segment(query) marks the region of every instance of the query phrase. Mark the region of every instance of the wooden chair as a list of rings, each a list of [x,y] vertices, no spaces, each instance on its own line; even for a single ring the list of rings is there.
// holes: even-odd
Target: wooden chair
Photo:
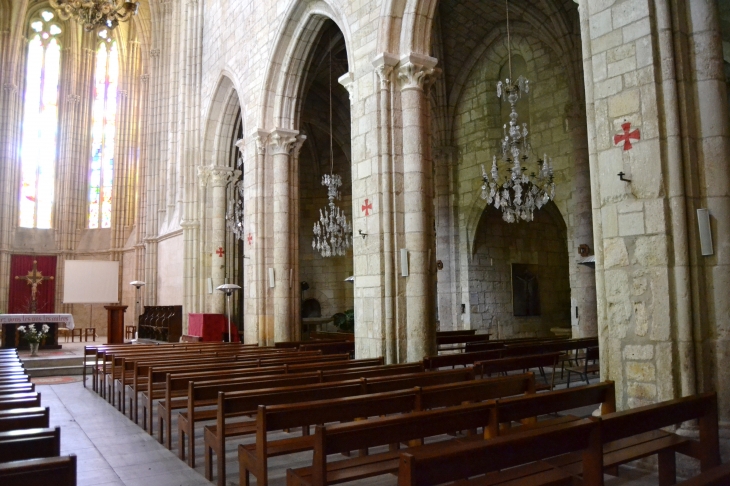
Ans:
[[[78,337],[80,342],[82,341],[83,333],[83,329],[79,328],[75,328],[70,331],[71,337],[71,341],[73,344],[75,336],[76,337]]]
[[[133,325],[127,325],[129,326],[125,326],[125,339],[130,339],[128,340],[134,339],[134,336],[136,331],[136,327]]]
[[[586,353],[583,366],[567,367],[565,369],[568,373],[567,386],[569,389],[571,380],[571,373],[576,373],[589,384],[588,373],[596,373],[600,371],[600,364],[598,363],[599,357],[599,347],[591,347],[586,350]]]
[[[92,341],[94,341],[95,343],[96,337],[96,329],[92,327],[89,327],[84,329],[84,339],[86,343],[88,340],[89,336],[92,336]]]
[[[70,330],[64,326],[65,327],[58,327],[57,329],[57,333],[59,340],[62,335],[65,339],[65,342],[68,342],[68,338],[69,336]]]

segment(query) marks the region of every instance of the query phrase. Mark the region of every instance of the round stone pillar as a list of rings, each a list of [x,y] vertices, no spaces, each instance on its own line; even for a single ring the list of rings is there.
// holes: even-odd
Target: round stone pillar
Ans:
[[[428,129],[429,125],[427,103],[424,88],[436,72],[436,59],[412,54],[401,59],[398,75],[401,89],[403,132],[403,199],[405,248],[408,253],[408,275],[405,279],[407,361],[414,362],[435,353],[435,321],[433,301],[433,281],[430,262],[434,248],[432,182],[432,162],[429,155]]]
[[[207,185],[211,190],[212,209],[211,224],[211,232],[209,242],[211,261],[211,277],[214,289],[225,283],[225,242],[226,222],[225,218],[226,210],[226,187],[230,181],[237,177],[240,172],[228,167],[212,165],[198,170],[202,180],[207,181]],[[220,292],[215,292],[211,295],[209,312],[223,314],[225,310],[224,294]]]
[[[291,191],[291,154],[296,145],[298,132],[290,130],[276,129],[269,135],[269,144],[273,161],[273,244],[274,276],[274,342],[291,341],[294,335],[290,312],[291,302],[290,275],[292,264],[291,254],[292,246],[292,232],[290,226],[290,216],[292,208]]]

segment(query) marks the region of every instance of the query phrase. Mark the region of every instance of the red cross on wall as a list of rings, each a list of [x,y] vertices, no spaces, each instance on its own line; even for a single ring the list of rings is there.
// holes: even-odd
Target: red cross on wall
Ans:
[[[249,233],[247,237],[248,244],[251,245],[252,245],[252,242],[253,238],[251,233]]]
[[[631,123],[628,122],[621,125],[623,132],[624,133],[620,134],[614,135],[614,144],[617,145],[623,142],[624,143],[623,150],[626,151],[632,149],[631,139],[638,140],[640,139],[640,134],[639,129],[636,129],[632,132],[630,132]]]
[[[221,258],[224,256],[225,252],[222,247],[219,247],[216,251],[215,253]]]
[[[372,212],[373,207],[372,203],[369,203],[369,199],[365,199],[365,203],[366,204],[362,205],[361,210],[365,212],[365,216],[369,216],[370,212],[371,210]]]

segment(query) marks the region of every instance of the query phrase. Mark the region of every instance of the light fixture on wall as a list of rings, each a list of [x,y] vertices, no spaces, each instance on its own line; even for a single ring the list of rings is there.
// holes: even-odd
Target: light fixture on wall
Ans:
[[[519,124],[516,104],[523,93],[529,93],[529,81],[521,75],[516,81],[512,76],[511,45],[509,22],[509,0],[506,0],[508,64],[510,77],[497,83],[497,96],[510,104],[510,123],[503,126],[504,134],[501,142],[502,160],[511,166],[504,170],[510,175],[501,177],[496,155],[494,156],[491,171],[487,172],[482,164],[482,176],[481,197],[503,213],[503,220],[509,223],[533,220],[533,211],[540,208],[554,198],[555,190],[552,162],[546,155],[536,161],[536,172],[528,172],[527,163],[530,158],[531,146],[529,141],[527,123]]]
[[[327,206],[319,211],[320,219],[314,223],[313,232],[312,248],[318,251],[322,257],[344,256],[352,243],[352,228],[345,213],[334,203],[335,199],[340,199],[339,187],[343,184],[340,175],[334,174],[333,167],[334,162],[333,153],[332,108],[332,63],[331,42],[330,38],[329,65],[329,123],[330,173],[323,176],[322,185],[327,187],[329,201]]]
[[[60,18],[65,21],[71,19],[83,25],[85,31],[89,32],[101,27],[112,29],[116,28],[120,22],[128,21],[132,15],[136,14],[139,6],[139,2],[132,2],[121,0],[50,0],[50,4],[58,13]]]

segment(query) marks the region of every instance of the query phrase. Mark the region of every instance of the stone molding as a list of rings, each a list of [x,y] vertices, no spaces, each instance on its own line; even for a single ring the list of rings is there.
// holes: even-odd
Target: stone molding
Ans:
[[[401,58],[398,70],[398,78],[401,90],[415,89],[424,90],[429,84],[433,82],[433,78],[441,72],[435,68],[437,63],[437,59],[427,56],[415,54],[410,54]]]
[[[297,142],[297,136],[299,132],[295,130],[289,130],[277,128],[270,132],[268,139],[269,139],[269,145],[272,155],[290,155],[294,149]]]
[[[307,136],[303,134],[300,134],[296,136],[296,142],[293,148],[291,153],[292,157],[297,158],[299,157],[299,153],[303,145],[307,138]]]
[[[259,129],[254,132],[253,137],[256,147],[257,154],[262,156],[266,154],[266,148],[268,141],[269,134],[266,130]]]

